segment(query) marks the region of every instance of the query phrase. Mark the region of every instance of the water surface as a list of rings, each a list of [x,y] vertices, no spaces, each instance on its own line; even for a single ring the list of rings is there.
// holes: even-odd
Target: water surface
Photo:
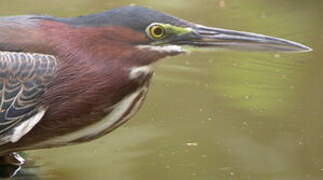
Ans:
[[[25,168],[20,173],[20,178],[38,179],[78,179],[144,180],[185,179],[212,180],[216,179],[237,180],[318,180],[323,178],[323,70],[322,52],[323,32],[322,16],[323,1],[309,0],[174,0],[170,1],[150,0],[117,1],[101,0],[72,0],[68,1],[56,0],[49,1],[39,0],[1,0],[0,5],[0,16],[37,13],[59,16],[73,16],[93,13],[116,7],[134,3],[172,14],[190,21],[211,26],[256,32],[284,38],[303,43],[313,48],[314,52],[302,54],[280,54],[222,51],[206,52],[167,58],[155,65],[155,74],[150,92],[141,111],[125,125],[108,135],[90,143],[62,148],[27,152],[31,158],[36,160],[37,168]]]

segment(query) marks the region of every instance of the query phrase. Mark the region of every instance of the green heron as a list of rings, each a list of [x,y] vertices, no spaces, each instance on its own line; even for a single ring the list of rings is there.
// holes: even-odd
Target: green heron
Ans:
[[[110,132],[124,123],[138,111],[148,90],[150,80],[153,74],[150,65],[163,57],[176,55],[199,48],[222,48],[267,51],[302,52],[311,51],[310,48],[298,43],[278,38],[252,33],[208,27],[192,23],[181,19],[139,6],[127,6],[96,14],[70,18],[61,18],[39,15],[25,15],[0,18],[0,95],[0,158],[7,163],[19,165],[25,161],[16,152],[35,149],[46,148],[68,145],[87,141],[97,138]]]

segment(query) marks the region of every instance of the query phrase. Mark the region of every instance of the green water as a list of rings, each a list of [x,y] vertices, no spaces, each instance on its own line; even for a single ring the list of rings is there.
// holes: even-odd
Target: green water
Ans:
[[[203,25],[249,31],[281,37],[303,43],[313,48],[313,52],[302,54],[279,54],[221,51],[197,53],[164,59],[155,65],[155,74],[149,94],[141,111],[125,125],[108,135],[90,143],[61,148],[28,152],[31,159],[36,160],[37,168],[25,168],[19,173],[22,179],[61,179],[76,180],[98,179],[121,180],[188,180],[192,179],[203,180],[323,180],[323,75],[322,67],[323,27],[322,19],[323,1],[315,0],[177,0],[168,1],[152,0],[115,1],[110,0],[45,0],[0,0],[0,16],[37,13],[59,16],[73,16],[93,13],[116,7],[131,4],[141,5],[165,12]]]

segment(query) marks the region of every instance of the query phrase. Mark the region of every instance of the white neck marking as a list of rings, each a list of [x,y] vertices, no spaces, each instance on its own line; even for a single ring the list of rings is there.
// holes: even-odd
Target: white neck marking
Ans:
[[[180,46],[176,45],[166,45],[162,46],[152,45],[138,45],[137,48],[142,49],[147,49],[153,51],[155,51],[163,53],[183,53],[187,51]]]
[[[129,78],[132,79],[136,79],[143,75],[145,76],[149,74],[150,73],[152,73],[152,69],[151,66],[147,65],[148,66],[143,66],[135,67],[131,68],[130,71]]]

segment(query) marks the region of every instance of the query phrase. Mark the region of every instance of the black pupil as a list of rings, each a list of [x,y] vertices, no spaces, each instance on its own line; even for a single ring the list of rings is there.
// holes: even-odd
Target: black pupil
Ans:
[[[163,32],[164,31],[160,28],[158,27],[154,29],[154,34],[157,35],[161,35]]]

